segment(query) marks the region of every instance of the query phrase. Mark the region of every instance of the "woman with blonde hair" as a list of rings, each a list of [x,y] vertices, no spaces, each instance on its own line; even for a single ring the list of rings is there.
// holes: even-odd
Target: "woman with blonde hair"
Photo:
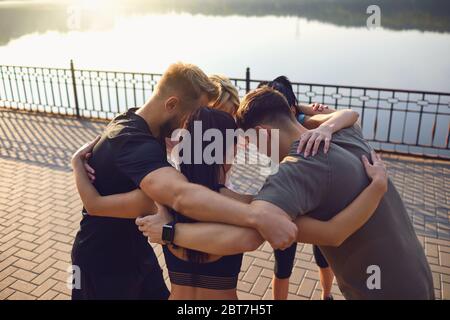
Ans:
[[[209,77],[212,82],[216,84],[219,89],[219,95],[217,99],[210,105],[211,108],[220,110],[228,113],[234,116],[239,106],[240,102],[239,97],[239,93],[237,89],[227,77],[220,75],[212,75]]]

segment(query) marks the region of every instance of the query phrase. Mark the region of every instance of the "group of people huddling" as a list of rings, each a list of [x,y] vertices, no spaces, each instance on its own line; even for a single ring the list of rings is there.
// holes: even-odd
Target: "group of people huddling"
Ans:
[[[80,279],[71,292],[74,299],[237,299],[237,287],[244,253],[257,250],[266,240],[274,249],[273,299],[287,299],[293,267],[302,268],[301,262],[294,266],[297,243],[313,244],[313,252],[319,271],[323,299],[332,300],[331,288],[335,277],[340,290],[346,299],[435,299],[432,277],[425,255],[399,193],[389,179],[384,163],[364,139],[358,123],[358,113],[349,109],[335,110],[319,103],[307,104],[299,103],[289,80],[282,76],[251,91],[240,101],[238,91],[227,78],[220,76],[207,76],[198,66],[176,62],[164,73],[150,99],[141,107],[132,108],[114,118],[99,137],[79,149],[73,156],[72,161],[77,189],[83,203],[82,218],[72,251],[72,261],[80,270]],[[184,147],[182,151],[202,154],[211,148],[211,142],[203,138],[206,130],[213,129],[225,135],[232,130],[254,130],[260,136],[254,145],[256,153],[277,162],[270,173],[263,175],[264,170],[251,170],[259,165],[235,161],[177,161],[174,151],[184,138],[175,142],[172,135],[179,128],[190,135],[191,149]],[[249,148],[244,136],[244,143],[222,139],[220,146],[223,155]],[[161,244],[171,284],[169,292],[153,247]],[[203,124],[199,132],[197,122]],[[280,161],[271,156],[276,153]]]

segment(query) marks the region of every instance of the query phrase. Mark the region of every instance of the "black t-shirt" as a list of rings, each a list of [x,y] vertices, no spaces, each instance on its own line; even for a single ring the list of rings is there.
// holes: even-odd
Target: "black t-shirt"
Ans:
[[[138,110],[134,108],[112,120],[105,130],[99,142],[94,149],[90,164],[96,170],[96,179],[94,185],[102,196],[128,192],[138,188],[142,179],[151,172],[160,168],[170,166],[167,159],[165,146],[154,137],[144,119],[134,113]],[[159,268],[157,260],[152,248],[136,226],[134,219],[125,219],[90,216],[86,214],[80,224],[80,229],[76,237],[72,254],[74,264],[81,265],[105,273],[151,271]]]

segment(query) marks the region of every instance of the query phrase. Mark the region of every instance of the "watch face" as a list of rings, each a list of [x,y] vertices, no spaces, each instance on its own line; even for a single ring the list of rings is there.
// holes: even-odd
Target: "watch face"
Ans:
[[[172,242],[173,240],[173,227],[169,225],[165,225],[163,226],[162,239],[163,241]]]

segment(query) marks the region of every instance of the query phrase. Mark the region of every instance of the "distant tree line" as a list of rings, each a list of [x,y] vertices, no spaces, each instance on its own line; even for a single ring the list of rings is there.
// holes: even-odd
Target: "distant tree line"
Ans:
[[[198,13],[223,16],[234,14],[250,16],[278,15],[302,17],[345,26],[364,26],[367,18],[366,10],[369,5],[375,4],[380,6],[382,14],[382,24],[384,28],[399,29],[417,29],[425,31],[450,31],[450,0],[444,0],[144,0],[127,0],[127,6],[131,11],[144,10],[168,12],[168,11]]]
[[[364,27],[368,16],[366,10],[369,5],[375,4],[381,7],[381,21],[382,27],[395,30],[414,29],[425,31],[450,32],[450,0],[125,0],[119,2],[122,7],[121,10],[127,13],[142,15],[152,13],[179,12],[186,12],[196,14],[224,16],[231,15],[258,16],[274,15],[279,16],[295,16],[342,26]],[[20,36],[33,32],[44,32],[50,30],[67,31],[67,9],[56,2],[55,5],[40,5],[0,6],[0,45]],[[87,20],[96,18],[87,16]]]

